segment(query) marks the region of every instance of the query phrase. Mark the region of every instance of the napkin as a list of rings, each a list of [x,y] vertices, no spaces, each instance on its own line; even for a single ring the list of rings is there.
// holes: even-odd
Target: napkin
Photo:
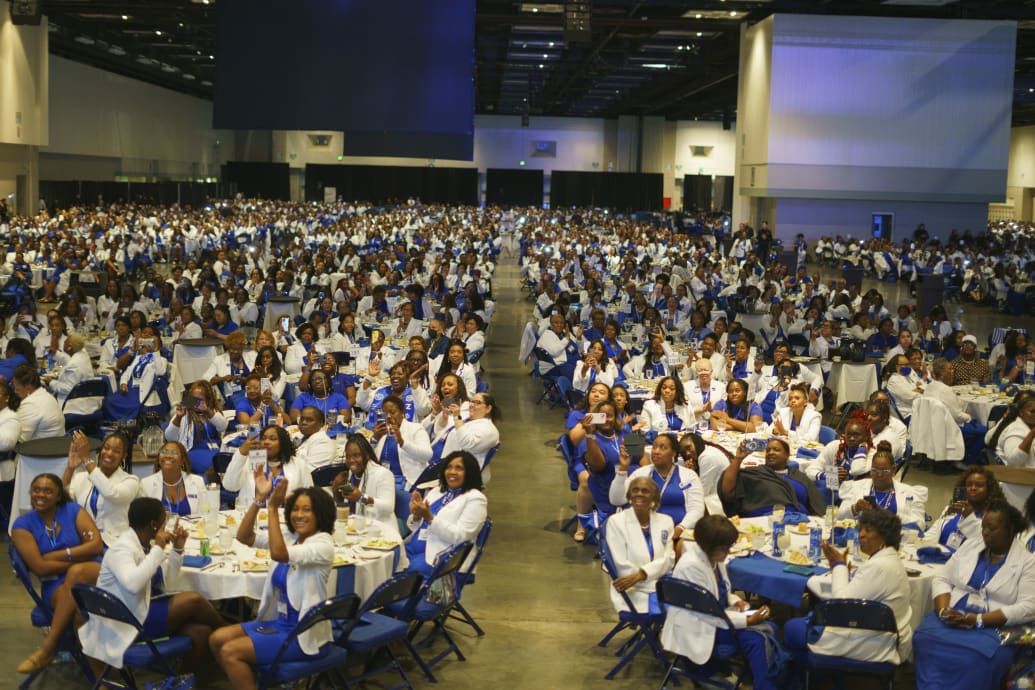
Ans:
[[[807,523],[809,519],[808,515],[802,513],[790,511],[785,511],[783,522],[783,524],[795,525],[803,523]]]
[[[233,438],[226,442],[227,447],[236,448],[241,447],[246,440],[247,434],[241,434],[234,438]]]
[[[813,459],[818,457],[820,453],[819,449],[815,449],[804,447],[799,447],[796,453],[797,457]]]
[[[952,554],[936,546],[929,546],[917,549],[917,553],[918,561],[923,564],[934,563],[946,563]]]
[[[203,556],[185,555],[182,560],[182,564],[184,567],[197,568],[201,568],[207,566],[212,562],[212,558],[209,556]]]

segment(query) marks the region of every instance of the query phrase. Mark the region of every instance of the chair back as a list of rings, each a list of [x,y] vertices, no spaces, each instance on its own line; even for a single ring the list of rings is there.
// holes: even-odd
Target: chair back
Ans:
[[[1008,408],[1008,405],[996,405],[990,410],[988,418],[988,425],[999,421],[1005,414]]]
[[[535,356],[536,360],[549,364],[551,366],[555,366],[554,360],[544,348],[538,346],[532,349]]]
[[[462,577],[458,578],[458,583],[466,583],[468,576],[472,574],[483,553],[484,547],[491,532],[493,524],[491,518],[487,517],[476,538],[474,544],[474,551],[472,557],[469,562],[463,563],[459,573]]]
[[[837,433],[835,429],[825,425],[821,425],[818,437],[818,442],[825,445],[837,439]]]
[[[53,612],[49,603],[44,601],[35,587],[29,570],[25,562],[15,547],[11,542],[8,547],[8,552],[9,560],[18,580],[20,581],[36,605],[49,621],[53,617]]]
[[[700,585],[668,575],[660,579],[657,584],[658,601],[661,606],[667,605],[685,609],[689,611],[715,619],[721,625],[730,630],[734,627],[723,607],[713,595]]]
[[[830,626],[889,633],[898,636],[898,626],[891,608],[886,604],[872,600],[858,599],[827,599],[818,603],[813,612],[810,626]]]
[[[484,462],[483,468],[488,467],[491,461],[500,448],[500,443],[497,444],[487,451]]]
[[[227,452],[218,452],[212,458],[212,469],[221,479],[223,474],[225,473],[234,454]]]
[[[431,572],[426,581],[426,585],[431,584],[433,581],[454,573],[458,571],[464,563],[474,546],[472,542],[468,541],[464,541],[452,547],[439,555]]]
[[[213,464],[215,455],[217,451],[207,448],[196,448],[188,451],[188,456],[190,460],[192,474],[204,475]]]
[[[311,607],[295,626],[277,656],[278,659],[288,645],[296,638],[320,622],[338,620],[351,620],[356,617],[360,607],[360,601],[357,594],[348,594],[329,598]]]
[[[110,391],[110,386],[107,380],[98,378],[94,378],[81,381],[73,386],[62,405],[63,412],[69,400],[87,398],[97,398],[104,399]]]
[[[313,485],[317,487],[330,487],[335,477],[342,472],[348,472],[348,465],[343,464],[337,464],[325,465],[312,470],[311,474]]]
[[[396,575],[379,585],[363,604],[358,615],[384,608],[395,602],[413,598],[420,589],[423,583],[423,576],[417,571],[405,571]]]
[[[351,360],[351,356],[349,352],[345,351],[337,351],[329,353],[334,356],[337,363],[339,367],[343,366],[347,366]]]
[[[441,461],[426,466],[415,482],[410,486],[410,491],[416,490],[428,484],[434,484],[438,482],[442,467]]]

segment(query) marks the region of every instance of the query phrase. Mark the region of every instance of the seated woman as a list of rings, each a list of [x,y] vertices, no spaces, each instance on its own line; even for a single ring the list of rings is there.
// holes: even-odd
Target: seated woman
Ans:
[[[64,352],[68,356],[68,360],[58,376],[50,375],[44,377],[44,382],[59,404],[64,405],[69,394],[76,385],[82,381],[94,378],[94,370],[89,355],[85,350],[85,338],[79,334],[71,334],[66,339],[64,345]],[[89,414],[97,410],[99,406],[96,402],[89,399],[74,399],[64,412],[79,414]]]
[[[415,482],[428,464],[433,454],[430,439],[420,424],[406,419],[404,402],[400,397],[391,394],[381,402],[382,418],[377,421],[373,429],[373,441],[376,456],[381,464],[393,473],[397,486],[410,486]]]
[[[613,385],[619,377],[620,373],[616,365],[609,357],[602,341],[595,340],[590,343],[582,361],[576,364],[572,382],[574,390],[586,392],[589,386],[598,381],[609,386]]]
[[[605,414],[605,421],[601,424],[590,424],[588,415],[580,421],[583,431],[582,441],[576,446],[575,453],[576,461],[575,468],[576,474],[587,473],[587,487],[592,501],[591,505],[602,516],[609,516],[615,512],[617,508],[610,500],[610,488],[615,478],[617,468],[623,461],[621,455],[628,455],[623,442],[624,436],[621,421],[617,418],[613,402],[606,400],[597,404],[591,411]],[[590,511],[579,513],[580,518],[591,519]],[[627,467],[631,460],[624,461]]]
[[[97,587],[111,594],[124,603],[152,640],[174,635],[184,635],[191,639],[191,652],[184,657],[182,669],[188,672],[196,670],[209,654],[209,637],[212,631],[225,625],[225,621],[208,600],[196,592],[183,592],[155,598],[162,593],[161,583],[171,583],[177,578],[189,532],[177,522],[167,531],[168,513],[158,499],[138,496],[129,506],[129,528],[104,555],[97,580]],[[125,651],[136,641],[136,630],[100,616],[91,616],[81,628],[79,632],[84,655],[120,669]],[[168,544],[172,547],[167,556],[165,548]]]
[[[364,516],[377,522],[392,535],[398,536],[398,523],[395,517],[396,493],[394,475],[389,470],[378,463],[374,451],[366,437],[361,434],[349,434],[345,442],[344,459],[348,469],[338,474],[332,481],[332,490],[349,503],[350,513]]]
[[[752,674],[754,687],[767,690],[781,687],[782,669],[776,668],[771,671],[767,650],[775,649],[775,625],[766,622],[771,614],[765,605],[750,615],[745,613],[751,606],[733,593],[726,570],[729,550],[739,537],[738,529],[725,516],[710,515],[702,518],[695,527],[695,540],[687,545],[672,574],[675,578],[703,586],[722,605],[735,630],[717,627],[715,619],[678,608],[669,608],[660,637],[661,644],[666,650],[685,657],[695,664],[704,664],[711,658],[716,645],[739,648],[746,655]]]
[[[658,610],[655,588],[658,579],[670,573],[675,561],[674,543],[675,539],[672,517],[657,510],[661,500],[657,484],[650,477],[640,476],[630,480],[627,485],[626,495],[618,500],[627,503],[630,507],[615,514],[606,524],[606,543],[618,575],[612,584],[611,600],[617,612],[628,610],[621,594],[626,593],[636,611],[643,613]]]
[[[119,394],[107,397],[104,404],[106,416],[111,419],[133,419],[139,415],[143,406],[155,406],[160,404],[160,397],[155,388],[156,378],[166,374],[168,363],[158,350],[158,343],[155,338],[141,337],[135,341],[136,345],[132,361],[123,371],[120,377]]]
[[[917,687],[968,690],[993,690],[1001,687],[1005,676],[1015,658],[1018,647],[1001,644],[997,629],[1006,625],[1015,626],[1035,620],[1035,562],[1017,537],[1027,528],[1026,521],[1018,510],[1004,501],[992,501],[988,506],[982,520],[982,538],[968,540],[934,577],[932,590],[934,611],[926,615],[914,634]]]
[[[710,419],[711,429],[720,431],[730,429],[747,433],[752,433],[761,428],[764,424],[761,408],[757,403],[748,401],[748,384],[744,379],[736,378],[729,381],[726,388],[726,399],[717,401],[712,408]]]
[[[288,433],[283,427],[267,426],[261,432],[257,439],[249,439],[233,454],[223,478],[223,488],[232,492],[238,492],[238,502],[246,501],[256,495],[255,475],[260,474],[274,484],[286,481],[291,491],[312,486],[311,470],[303,464],[294,461],[295,450]],[[266,466],[252,467],[249,461],[249,453],[254,449],[266,450]]]
[[[476,371],[467,361],[467,354],[462,342],[449,342],[445,355],[429,358],[429,371],[438,379],[448,373],[453,373],[463,381],[466,390],[469,396],[477,389],[477,382]]]
[[[870,447],[871,442],[865,413],[857,409],[850,417],[840,438],[826,444],[816,459],[810,462],[802,468],[805,475],[823,487],[827,487],[827,476],[828,468],[837,468],[838,483],[867,476],[870,468]]]
[[[886,441],[881,441],[878,445],[871,464],[870,477],[841,484],[839,490],[840,505],[839,510],[839,518],[848,518],[873,509],[884,510],[898,515],[904,528],[909,528],[924,532],[928,490],[926,486],[910,486],[894,479],[895,464],[890,444]]]
[[[719,482],[719,494],[727,514],[748,517],[770,515],[777,504],[804,514],[825,515],[826,502],[814,484],[800,471],[788,468],[789,446],[783,439],[771,438],[765,448],[765,465],[741,469],[742,462],[751,453],[743,441],[740,445],[729,466],[724,470]]]
[[[616,413],[617,418],[622,422],[622,433],[627,434],[633,431],[641,431],[644,427],[644,423],[640,421],[638,415],[632,411],[628,390],[624,385],[619,383],[614,385],[611,389],[611,398],[615,405]]]
[[[278,403],[283,400],[287,382],[283,372],[282,364],[279,353],[271,344],[258,346],[253,372],[261,377],[269,379],[273,393],[273,397]],[[268,335],[267,331],[259,331],[260,335],[264,333]],[[272,342],[272,336],[269,341]]]
[[[987,468],[979,466],[969,466],[960,476],[954,486],[952,501],[938,518],[931,525],[927,533],[935,536],[940,544],[956,551],[964,542],[977,540],[981,537],[982,522],[987,506],[993,501],[1006,499],[1000,484]]]
[[[609,492],[610,502],[615,505],[621,505],[627,493],[626,489],[638,477],[645,477],[652,480],[658,487],[659,497],[658,511],[670,517],[675,525],[673,537],[677,542],[684,531],[690,530],[705,513],[702,481],[694,470],[676,463],[679,456],[679,442],[674,433],[662,433],[655,438],[652,445],[651,465],[639,467],[631,472],[627,460],[632,460],[627,456],[622,456]]]
[[[1015,467],[1026,468],[1035,467],[1035,455],[1032,451],[1032,446],[1035,439],[1035,395],[1028,391],[1021,391],[1016,396],[1001,420],[986,435],[986,444],[988,448],[994,448],[996,456],[1001,463]],[[1012,504],[1021,505],[1026,498],[1025,487],[1009,485],[1004,488],[1004,492]]]
[[[903,354],[895,356],[894,360],[886,366],[886,370],[892,372],[888,377],[885,386],[898,416],[907,424],[912,413],[913,401],[923,395],[924,389],[924,384],[921,378],[910,365],[910,357]],[[919,356],[921,365],[923,354],[918,350],[912,347],[909,351],[911,356]]]
[[[244,381],[254,368],[257,353],[246,349],[247,340],[244,332],[238,329],[222,337],[225,352],[214,358],[202,377],[218,388],[227,407],[233,407],[243,395]]]
[[[306,407],[314,407],[320,410],[329,423],[335,424],[340,414],[346,425],[350,424],[352,419],[352,409],[346,397],[342,394],[331,391],[327,374],[321,369],[311,372],[309,379],[309,391],[302,393],[296,397],[290,408],[291,421],[297,423],[302,409]]]
[[[682,382],[674,376],[666,376],[661,378],[656,387],[653,398],[644,402],[640,417],[640,421],[644,423],[644,428],[657,434],[668,431],[676,432],[686,430],[693,430],[696,423],[692,407],[687,404],[684,388]]]
[[[194,399],[189,407],[181,403],[175,406],[173,416],[164,431],[166,440],[179,441],[189,452],[196,449],[210,449],[215,450],[220,447],[220,440],[228,425],[228,421],[222,412],[222,408],[212,384],[205,380],[198,380],[191,385],[187,395]]]
[[[786,407],[777,406],[773,416],[773,433],[780,436],[794,436],[799,443],[817,442],[821,425],[821,416],[809,401],[808,392],[808,385],[804,383],[799,383],[791,386],[788,396],[788,403]]]
[[[454,426],[456,419],[469,419],[470,411],[468,394],[461,379],[454,374],[448,373],[439,378],[435,392],[430,395],[431,410],[422,421],[422,425],[434,444],[444,440],[445,434]]]
[[[725,449],[720,446],[705,441],[699,434],[685,434],[679,438],[679,454],[683,465],[697,473],[700,478],[705,509],[708,514],[720,515],[724,514],[722,503],[718,495],[718,487],[721,476],[730,463],[730,457]]]
[[[334,500],[321,488],[294,488],[285,502],[289,487],[288,483],[272,481],[263,471],[257,471],[253,478],[256,502],[251,504],[241,521],[236,537],[242,544],[268,549],[271,561],[275,563],[265,584],[255,621],[218,628],[209,639],[213,657],[226,674],[235,690],[253,690],[256,686],[253,667],[259,660],[265,662],[274,658],[299,620],[314,606],[328,598],[328,584],[334,557],[332,536],[336,515]],[[281,660],[301,662],[323,655],[326,646],[334,641],[330,622],[323,621],[304,632],[289,646]],[[256,531],[255,526],[260,502],[268,499],[268,529]],[[287,530],[293,538],[285,538],[280,521],[280,508],[283,503],[287,520]]]
[[[899,646],[890,645],[891,638],[886,633],[868,633],[842,628],[825,628],[818,640],[806,641],[807,617],[790,619],[784,626],[784,641],[800,664],[807,664],[807,652],[869,662],[898,664],[911,658],[911,622],[910,587],[906,572],[898,553],[901,540],[901,520],[892,512],[885,510],[864,510],[858,514],[859,550],[867,556],[866,560],[855,561],[851,574],[846,564],[846,554],[825,541],[821,545],[832,570],[830,599],[860,599],[881,603],[892,609],[899,632]]]
[[[95,584],[97,579],[103,547],[100,532],[90,514],[68,496],[59,476],[47,473],[34,478],[30,487],[31,511],[16,518],[12,525],[11,538],[13,545],[31,573],[40,579],[40,598],[49,604],[53,612],[49,629],[37,650],[17,666],[17,673],[36,674],[54,659],[60,640],[77,616],[77,607],[70,592],[76,584]]]
[[[430,408],[426,393],[422,387],[411,388],[409,364],[404,360],[399,360],[389,370],[389,385],[374,389],[371,384],[381,371],[377,362],[371,362],[369,375],[365,377],[357,394],[357,406],[367,412],[365,426],[372,430],[380,417],[380,410],[382,402],[386,397],[394,395],[403,401],[406,420],[411,421],[419,419],[417,410]],[[467,388],[469,392],[477,388]]]
[[[82,431],[75,431],[73,435],[62,483],[69,488],[69,495],[84,507],[96,523],[106,546],[111,546],[128,527],[128,505],[139,494],[140,480],[125,469],[132,466],[132,442],[124,432],[116,431],[107,437],[99,450],[97,460],[92,459],[87,438]]]
[[[444,457],[438,486],[434,488],[423,498],[418,491],[411,492],[410,517],[407,524],[412,533],[406,542],[406,552],[409,559],[409,570],[418,572],[426,577],[430,575],[439,555],[454,546],[464,541],[474,541],[487,517],[487,500],[482,491],[481,471],[474,456],[465,451],[456,451]]]
[[[865,407],[873,445],[875,448],[880,441],[885,440],[889,442],[896,461],[902,460],[908,439],[908,429],[897,417],[891,417],[890,406],[890,401],[885,399],[877,399],[872,397]]]
[[[447,456],[456,451],[463,450],[472,454],[478,462],[481,470],[483,483],[487,484],[491,478],[491,471],[487,465],[489,453],[498,446],[500,437],[495,423],[502,416],[496,405],[494,397],[487,393],[476,393],[470,402],[470,415],[468,421],[461,418],[456,419],[453,430],[447,433],[441,453],[442,456]]]
[[[186,449],[178,441],[166,441],[160,449],[154,467],[155,473],[140,480],[140,495],[150,497],[159,500],[167,513],[182,516],[188,516],[197,513],[199,499],[205,489],[205,477],[191,473],[190,462]]]
[[[239,427],[254,425],[266,426],[277,421],[278,417],[283,420],[290,418],[275,395],[272,386],[263,385],[263,378],[259,372],[253,371],[244,381],[244,397],[238,400],[235,406],[236,424]]]

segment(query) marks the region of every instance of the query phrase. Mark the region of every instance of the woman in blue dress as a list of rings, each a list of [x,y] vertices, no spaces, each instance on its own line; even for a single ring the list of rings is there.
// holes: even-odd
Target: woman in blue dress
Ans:
[[[264,589],[255,621],[220,628],[211,635],[210,644],[213,656],[226,673],[234,690],[253,690],[256,686],[253,668],[257,661],[271,662],[299,620],[314,606],[327,598],[329,578],[334,556],[332,537],[336,513],[333,499],[321,488],[296,489],[286,501],[287,482],[272,483],[261,469],[255,473],[255,500],[243,517],[236,536],[242,544],[268,549],[273,566]],[[334,639],[329,622],[320,622],[291,643],[281,660],[298,662],[319,658]],[[256,531],[255,526],[260,504],[268,498],[268,529]],[[293,541],[285,540],[280,523],[281,504],[288,518],[287,530],[294,536]]]
[[[757,403],[748,400],[747,394],[749,388],[747,382],[740,378],[735,378],[728,383],[726,391],[726,399],[715,402],[710,417],[711,428],[718,430],[729,429],[746,433],[751,433],[760,428],[764,424],[761,407]]]
[[[309,379],[309,390],[300,394],[293,402],[290,411],[292,421],[297,423],[301,410],[305,407],[310,406],[321,410],[330,425],[336,423],[338,414],[342,416],[346,425],[351,424],[352,411],[347,398],[342,394],[329,391],[327,374],[321,369],[311,372]]]
[[[617,419],[614,403],[607,400],[597,404],[591,412],[605,414],[605,421],[601,424],[590,423],[588,415],[580,421],[586,435],[576,449],[576,457],[581,460],[576,462],[576,472],[588,471],[587,485],[595,507],[599,515],[610,516],[618,508],[610,502],[610,487],[616,475],[616,469],[620,463],[622,454],[627,454],[624,447],[621,420]]]

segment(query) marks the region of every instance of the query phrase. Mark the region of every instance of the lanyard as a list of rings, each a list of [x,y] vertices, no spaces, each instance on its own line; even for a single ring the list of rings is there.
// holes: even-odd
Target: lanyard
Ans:
[[[645,539],[648,552],[653,561],[654,555],[654,550],[650,532],[650,525],[648,524],[647,528],[643,528],[643,534]]]
[[[655,482],[659,484],[660,488],[659,493],[659,500],[662,499],[669,484],[672,478],[677,473],[677,469],[674,465],[670,470],[668,476],[664,478],[664,482],[661,482],[661,474],[655,469],[653,473]]]

